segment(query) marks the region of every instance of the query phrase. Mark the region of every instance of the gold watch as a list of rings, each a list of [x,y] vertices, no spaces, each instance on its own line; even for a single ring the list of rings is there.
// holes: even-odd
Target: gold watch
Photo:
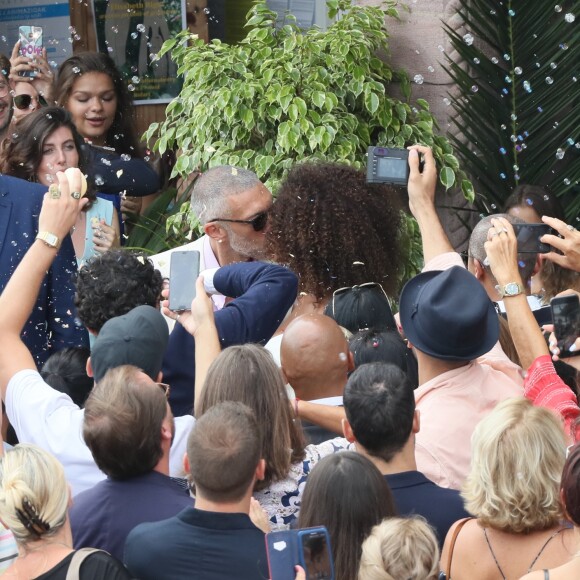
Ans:
[[[36,239],[43,241],[46,245],[53,248],[58,250],[60,248],[61,242],[59,238],[56,235],[49,232],[44,231],[37,234]]]

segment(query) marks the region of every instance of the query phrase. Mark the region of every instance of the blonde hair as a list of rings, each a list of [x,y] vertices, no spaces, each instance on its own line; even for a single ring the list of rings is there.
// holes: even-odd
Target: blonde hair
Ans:
[[[472,437],[471,471],[464,485],[462,494],[469,512],[479,518],[481,524],[513,533],[525,533],[549,528],[557,524],[562,516],[559,494],[560,479],[564,463],[566,442],[561,422],[550,410],[535,406],[524,398],[505,400],[477,425]]]
[[[439,549],[436,537],[433,530],[421,516],[409,518],[388,518],[372,529],[371,533],[363,543],[358,580],[436,580],[439,573]]]
[[[0,518],[13,534],[18,543],[26,543],[55,534],[62,526],[66,520],[69,497],[68,487],[62,465],[50,454],[37,446],[28,444],[20,444],[6,452],[0,462]]]

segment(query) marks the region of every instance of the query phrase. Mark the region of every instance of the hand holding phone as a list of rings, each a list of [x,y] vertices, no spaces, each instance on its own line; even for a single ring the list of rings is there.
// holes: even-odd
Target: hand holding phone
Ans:
[[[549,253],[552,249],[550,245],[540,242],[543,235],[556,233],[548,224],[530,223],[519,224],[512,224],[517,239],[518,253]]]
[[[43,31],[42,27],[34,26],[19,26],[19,50],[20,56],[30,59],[34,61],[43,57]],[[34,70],[24,70],[18,74],[23,77],[33,78],[37,76],[37,72]]]
[[[285,530],[266,534],[266,544],[270,576],[271,580],[296,580],[296,565],[302,566],[306,580],[334,580],[334,569],[329,534],[325,527],[317,527],[299,530]]]
[[[191,310],[191,304],[196,295],[196,281],[199,275],[200,261],[200,253],[197,251],[175,251],[171,253],[170,266],[169,297],[169,309],[175,312],[186,311]]]

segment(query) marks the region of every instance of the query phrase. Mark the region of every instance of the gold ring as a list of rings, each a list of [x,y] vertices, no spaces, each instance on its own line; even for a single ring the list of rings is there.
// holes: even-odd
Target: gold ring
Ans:
[[[71,194],[71,195],[75,200],[79,200],[80,199],[82,195],[81,193],[77,191],[73,191]]]
[[[56,199],[60,198],[61,194],[60,189],[58,184],[52,183],[54,184],[50,184],[49,189],[49,194],[51,198]]]

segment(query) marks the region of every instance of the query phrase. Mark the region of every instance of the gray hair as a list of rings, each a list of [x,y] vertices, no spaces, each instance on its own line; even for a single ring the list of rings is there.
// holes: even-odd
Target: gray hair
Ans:
[[[487,272],[491,274],[491,270],[487,262],[487,255],[484,246],[487,239],[489,229],[492,227],[491,220],[502,217],[512,224],[524,224],[526,222],[520,218],[503,213],[486,216],[477,223],[472,232],[469,240],[468,253],[469,257],[478,260],[482,266]],[[518,262],[520,273],[524,282],[527,283],[531,277],[536,263],[537,255],[528,253],[518,254]]]
[[[231,196],[239,194],[262,185],[256,174],[249,170],[242,168],[225,165],[211,168],[200,176],[195,184],[191,199],[191,210],[203,226],[211,220],[220,217],[225,218],[229,217],[227,199]]]

